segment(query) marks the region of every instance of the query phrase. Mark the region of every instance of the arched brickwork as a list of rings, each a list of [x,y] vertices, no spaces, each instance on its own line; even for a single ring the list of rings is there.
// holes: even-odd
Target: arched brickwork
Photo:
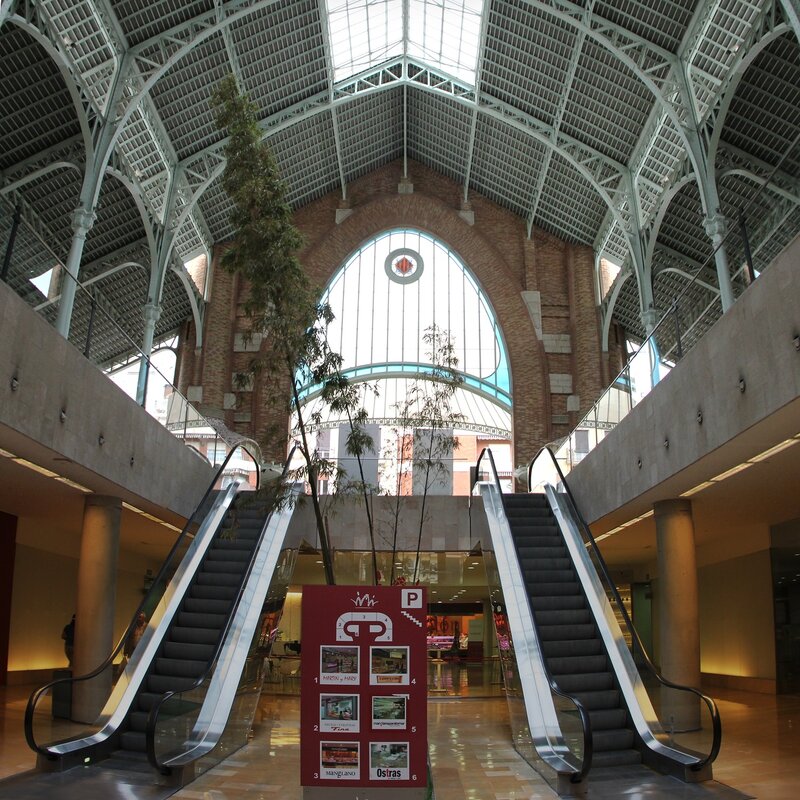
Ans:
[[[518,277],[503,256],[477,225],[469,225],[454,208],[437,197],[421,193],[416,185],[413,194],[389,194],[374,194],[353,210],[351,215],[339,225],[335,224],[333,213],[324,215],[329,225],[322,231],[314,224],[314,241],[301,254],[302,262],[317,283],[323,287],[347,258],[358,246],[385,230],[404,227],[417,228],[442,240],[457,253],[482,285],[494,309],[507,346],[512,383],[515,464],[531,456],[536,445],[546,441],[549,403],[545,383],[541,349],[529,314],[521,296],[522,287]],[[303,213],[295,222],[305,233]]]
[[[420,229],[438,238],[456,251],[480,282],[492,304],[507,345],[513,392],[514,464],[526,463],[543,444],[567,433],[578,418],[578,412],[570,408],[567,397],[579,398],[581,411],[591,405],[602,388],[603,359],[600,352],[600,336],[593,284],[593,253],[589,248],[572,246],[540,231],[528,240],[523,219],[480,196],[471,194],[467,214],[461,213],[461,186],[415,162],[410,167],[411,193],[401,193],[402,162],[393,162],[349,184],[347,204],[342,202],[340,193],[333,192],[295,212],[294,221],[307,242],[299,256],[311,279],[322,288],[354,249],[384,230],[406,226]],[[247,326],[239,308],[243,299],[237,282],[217,268],[219,253],[214,254],[213,293],[205,317],[206,336],[201,368],[192,372],[200,375],[204,402],[225,405],[225,395],[235,394],[230,374],[246,362],[246,354],[234,351],[235,335]],[[243,433],[260,438],[278,410],[261,408],[259,386],[237,396],[236,409],[224,412],[228,426]],[[533,294],[541,310],[535,326],[522,292]],[[555,384],[552,376],[573,381],[569,390]],[[553,347],[552,341],[569,342],[568,347]]]

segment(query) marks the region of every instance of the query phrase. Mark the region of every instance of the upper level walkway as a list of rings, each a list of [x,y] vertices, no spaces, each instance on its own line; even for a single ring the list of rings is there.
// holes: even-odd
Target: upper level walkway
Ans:
[[[762,521],[771,524],[800,517],[800,496],[793,479],[800,471],[800,240],[798,237],[670,372],[570,473],[569,481],[580,508],[597,536],[650,511],[655,501],[685,496],[700,499],[722,517],[743,506],[760,508]]]

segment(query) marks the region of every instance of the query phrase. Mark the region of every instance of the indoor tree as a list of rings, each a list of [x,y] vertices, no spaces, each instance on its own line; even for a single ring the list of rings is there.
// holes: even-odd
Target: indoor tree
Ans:
[[[414,384],[416,407],[411,419],[415,431],[424,431],[427,441],[422,442],[421,437],[416,436],[413,453],[413,470],[421,473],[422,499],[418,529],[418,536],[414,566],[414,583],[419,580],[420,550],[423,530],[426,519],[426,502],[430,487],[448,471],[444,460],[451,458],[454,450],[458,448],[458,440],[452,432],[464,419],[464,415],[452,408],[455,395],[464,381],[458,369],[458,358],[450,332],[433,324],[425,329],[423,339],[431,366]]]
[[[212,107],[217,126],[229,136],[225,147],[226,165],[221,184],[233,203],[230,218],[235,234],[233,240],[222,255],[221,264],[224,269],[245,279],[250,290],[243,307],[250,324],[249,334],[261,336],[266,343],[251,360],[246,374],[238,376],[245,382],[259,375],[271,401],[294,409],[297,416],[299,435],[298,446],[304,461],[299,477],[305,477],[309,485],[327,583],[334,584],[332,555],[318,495],[318,476],[335,471],[335,466],[322,459],[311,445],[303,414],[298,374],[323,373],[336,363],[335,355],[328,349],[325,331],[333,316],[328,305],[320,301],[319,291],[311,284],[296,255],[302,244],[302,237],[293,224],[291,210],[286,199],[286,187],[258,123],[255,105],[240,92],[233,75],[219,82],[212,95]]]

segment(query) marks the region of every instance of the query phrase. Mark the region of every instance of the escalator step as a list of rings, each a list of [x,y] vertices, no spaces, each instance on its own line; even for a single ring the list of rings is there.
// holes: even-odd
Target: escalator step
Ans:
[[[534,538],[547,537],[556,537],[561,539],[560,531],[556,523],[551,521],[537,525],[530,524],[528,519],[525,524],[519,522],[512,524],[512,531],[516,539],[528,537]]]
[[[168,637],[170,641],[182,643],[197,644],[206,644],[215,645],[220,637],[220,628],[187,627],[173,625],[168,632]]]
[[[603,650],[601,641],[595,637],[590,639],[567,639],[560,641],[550,641],[542,642],[542,649],[545,657],[549,658],[583,656],[591,656],[601,654]]]
[[[251,557],[251,550],[241,549],[215,548],[210,548],[204,562],[204,565],[210,561],[217,562],[225,562],[246,563]]]
[[[203,598],[186,597],[181,606],[182,610],[193,613],[226,615],[230,609],[231,605],[231,600],[225,599],[220,600]]]
[[[615,767],[632,765],[641,763],[641,755],[637,750],[631,749],[629,750],[604,751],[594,752],[592,763],[593,774],[597,775],[596,770],[605,767]]]
[[[111,754],[111,756],[103,761],[103,766],[105,770],[124,771],[127,773],[138,773],[143,776],[148,776],[152,779],[153,772],[145,753],[129,750],[118,749]],[[126,784],[131,782],[126,780]]]
[[[528,508],[520,506],[505,507],[506,516],[510,521],[523,520],[539,520],[552,519],[552,511],[548,508],[534,507]]]
[[[576,639],[596,639],[597,632],[594,624],[587,624],[585,625],[555,625],[539,626],[539,634],[541,642],[554,641],[568,641]]]
[[[149,713],[145,711],[133,711],[127,716],[131,731],[145,733]]]
[[[120,744],[122,749],[136,752],[145,753],[146,751],[146,738],[144,732],[132,731],[127,731],[120,736]]]
[[[179,611],[177,615],[177,623],[179,627],[221,630],[224,625],[227,618],[225,614],[190,613],[192,612]]]
[[[538,603],[534,609],[535,617],[537,624],[541,626],[558,625],[583,625],[592,623],[592,617],[591,613],[587,608],[577,609],[553,609],[543,610],[539,608]]]
[[[535,612],[577,610],[586,608],[586,604],[582,595],[563,595],[554,597],[537,597],[535,603]]]
[[[553,583],[570,583],[579,584],[573,569],[553,570],[540,569],[537,564],[537,569],[523,569],[524,578],[528,586]]]
[[[541,493],[511,493],[503,495],[503,501],[506,507],[545,507],[550,508],[545,494]]]
[[[210,552],[221,551],[242,550],[253,551],[254,540],[247,538],[242,538],[237,535],[236,538],[230,539],[215,539],[209,549]]]
[[[563,539],[560,535],[552,535],[532,536],[525,534],[519,535],[512,530],[512,536],[514,540],[519,548],[527,548],[557,550],[562,557],[566,548]]]
[[[193,585],[229,586],[238,587],[241,582],[241,573],[210,572],[206,573],[201,571],[194,577]]]
[[[189,591],[189,596],[196,598],[232,601],[238,593],[238,586],[213,586],[193,583]]]
[[[248,497],[246,502],[236,507],[236,512],[240,519],[243,518],[252,518],[263,519],[267,505],[265,502],[257,501]]]
[[[591,673],[565,674],[557,676],[557,682],[560,688],[565,692],[569,694],[580,694],[588,692],[607,690],[614,688],[614,680],[611,672],[593,672]]]
[[[138,710],[136,713],[141,713],[149,714],[150,710],[158,701],[162,695],[161,693],[157,693],[144,691],[139,691],[134,702]]]
[[[226,522],[222,536],[223,539],[235,540],[243,531],[255,531],[260,532],[263,526],[265,519],[263,515],[240,517],[236,519],[230,519]]]
[[[572,563],[565,557],[566,547],[562,542],[559,546],[553,547],[537,546],[529,544],[519,544],[518,549],[519,557],[521,562],[530,560],[535,561],[554,559],[566,561],[568,565]]]
[[[147,689],[148,693],[153,693],[159,696],[169,691],[177,692],[186,691],[192,686],[194,679],[183,677],[152,675],[148,675],[147,680]]]
[[[590,710],[589,713],[593,732],[610,729],[623,728],[626,723],[627,715],[625,709],[617,708],[610,709]]]
[[[208,662],[182,659],[173,659],[160,657],[155,659],[155,671],[153,675],[169,677],[171,676],[185,678],[195,678],[202,674],[207,666]]]
[[[239,518],[239,525],[237,530],[253,530],[260,531],[264,526],[264,513],[257,513],[255,514]]]
[[[519,557],[520,566],[525,572],[529,571],[550,572],[567,572],[574,574],[571,561],[566,557],[545,557],[534,553],[530,554],[520,552]],[[527,550],[530,548],[523,548]]]
[[[579,691],[574,693],[586,708],[587,710],[592,711],[620,709],[620,695],[618,689],[606,689],[608,690],[590,691]]]
[[[163,646],[163,654],[165,658],[172,659],[180,659],[207,662],[213,654],[215,648],[213,644],[186,643],[182,642],[166,641]]]
[[[200,569],[200,574],[215,574],[226,573],[241,576],[242,571],[244,566],[244,562],[240,562],[224,560],[219,560],[206,558],[203,563]]]
[[[616,729],[593,731],[593,744],[595,752],[602,752],[626,750],[633,749],[634,741],[634,733],[630,730],[623,728],[621,729]]]
[[[544,583],[532,584],[527,587],[528,592],[532,599],[539,596],[548,596],[581,595],[581,588],[579,583],[575,582],[564,583]]]
[[[571,656],[551,658],[548,659],[548,666],[551,673],[555,676],[568,675],[574,675],[586,673],[599,673],[608,669],[607,657],[603,654],[591,656]]]

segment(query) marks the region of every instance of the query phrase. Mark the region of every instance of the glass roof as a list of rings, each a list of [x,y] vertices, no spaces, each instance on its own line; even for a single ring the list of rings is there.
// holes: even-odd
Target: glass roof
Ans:
[[[502,406],[485,396],[462,387],[457,389],[451,401],[452,411],[464,417],[457,425],[458,431],[470,431],[500,438],[511,438],[512,421],[510,408]],[[410,390],[415,381],[412,377],[400,377],[395,375],[376,382],[373,375],[372,383],[377,386],[378,391],[361,391],[360,401],[370,423],[390,427],[401,423],[398,410],[410,395]],[[336,413],[316,395],[305,406],[304,416],[309,429],[330,428],[347,423],[344,413]],[[417,404],[406,409],[408,416],[412,416],[420,410]],[[294,430],[298,425],[295,414],[292,421]],[[313,426],[307,423],[314,418]]]
[[[481,20],[485,0],[408,0],[406,4],[401,0],[327,0],[328,21],[335,82],[342,80],[405,53],[470,84],[474,84],[478,57]],[[407,26],[404,19],[404,4],[408,9]],[[407,30],[407,42],[403,39]]]

